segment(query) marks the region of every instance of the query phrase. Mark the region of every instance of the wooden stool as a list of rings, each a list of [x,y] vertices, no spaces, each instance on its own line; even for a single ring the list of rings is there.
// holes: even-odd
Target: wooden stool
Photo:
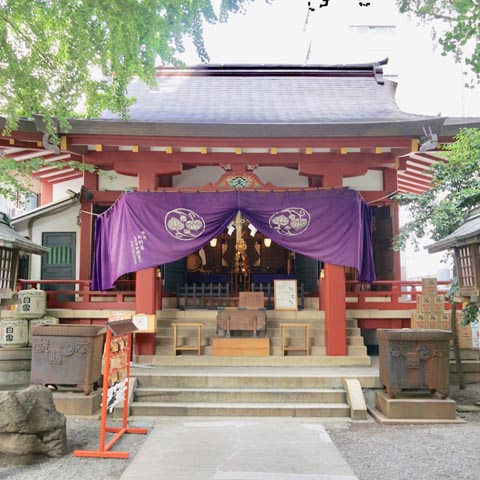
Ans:
[[[199,356],[201,353],[201,332],[203,324],[201,323],[172,323],[174,340],[174,355],[177,355],[177,351],[182,350],[196,350]],[[177,327],[191,327],[189,328],[195,327],[197,330],[197,344],[193,346],[181,346],[177,345]]]
[[[282,355],[285,356],[285,351],[304,351],[307,356],[309,355],[309,334],[310,324],[302,323],[280,323],[281,331],[281,343]],[[286,328],[295,328],[298,327],[305,328],[304,333],[304,346],[287,346],[285,343],[285,332]]]

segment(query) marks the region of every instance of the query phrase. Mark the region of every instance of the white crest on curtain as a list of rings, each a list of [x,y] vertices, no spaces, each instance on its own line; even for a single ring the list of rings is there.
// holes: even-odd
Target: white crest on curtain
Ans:
[[[165,227],[168,233],[173,237],[179,240],[186,241],[194,240],[202,235],[205,229],[205,222],[203,218],[194,211],[184,208],[178,208],[173,210],[168,211],[165,216]]]
[[[270,217],[269,222],[271,228],[280,234],[290,236],[299,235],[306,231],[310,224],[311,218],[310,214],[306,209],[299,207],[290,207],[277,212]]]

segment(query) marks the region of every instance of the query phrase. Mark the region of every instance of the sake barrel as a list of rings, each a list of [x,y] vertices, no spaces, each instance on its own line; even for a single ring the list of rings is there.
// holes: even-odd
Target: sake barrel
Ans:
[[[46,315],[40,318],[31,319],[28,321],[29,325],[29,336],[28,345],[31,346],[32,342],[32,327],[38,325],[54,325],[59,324],[59,319],[55,317]]]
[[[26,319],[39,318],[45,315],[46,309],[46,294],[44,290],[31,289],[26,290],[22,290],[18,292],[18,300],[16,317]]]
[[[28,322],[26,319],[10,318],[0,320],[0,346],[7,348],[19,348],[27,346],[28,342]]]

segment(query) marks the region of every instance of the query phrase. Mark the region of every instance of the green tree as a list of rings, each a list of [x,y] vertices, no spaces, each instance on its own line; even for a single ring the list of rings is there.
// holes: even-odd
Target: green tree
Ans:
[[[410,240],[417,246],[420,238],[430,238],[436,241],[441,239],[453,232],[460,226],[472,209],[480,205],[480,129],[462,129],[456,137],[454,143],[444,145],[444,155],[448,162],[439,162],[434,165],[430,172],[433,176],[432,182],[433,188],[422,195],[408,194],[399,194],[395,198],[400,204],[406,207],[410,220],[402,226],[400,234],[396,237],[394,247],[402,250]],[[476,321],[479,309],[477,304],[471,303],[463,308],[464,316],[464,324]],[[454,280],[449,296],[452,300],[457,292],[458,286]]]
[[[480,82],[480,2],[477,0],[396,0],[400,10],[400,12],[412,14],[420,18],[422,22],[430,24],[433,21],[439,21],[446,25],[447,29],[438,35],[438,42],[442,47],[444,55],[454,54],[458,62],[464,55],[464,48],[470,41],[473,45],[473,52],[465,57],[465,61],[474,73]],[[438,33],[434,31],[434,37]]]
[[[461,129],[454,142],[443,146],[443,154],[447,162],[439,162],[434,165],[430,172],[433,176],[431,189],[422,195],[412,194],[399,194],[395,197],[398,202],[406,208],[410,220],[404,224],[395,242],[395,248],[403,249],[410,240],[417,246],[419,239],[430,238],[435,241],[440,240],[458,228],[472,209],[480,204],[480,129]]]
[[[215,13],[211,0],[0,0],[0,115],[6,118],[4,135],[16,128],[20,117],[32,118],[34,114],[44,115],[51,134],[56,132],[55,118],[63,131],[68,130],[68,119],[80,116],[76,111],[80,103],[84,105],[85,117],[96,118],[103,109],[127,116],[127,109],[132,101],[126,94],[127,86],[134,76],[152,85],[155,80],[155,66],[159,64],[181,66],[178,54],[184,51],[184,40],[186,36],[192,39],[201,61],[207,61],[208,57],[203,40],[202,24],[228,20],[229,13],[242,12],[252,0],[221,0],[219,15]],[[0,181],[3,186],[0,193],[11,193],[22,184],[21,177],[41,167],[41,161],[26,162],[20,166],[1,158]]]

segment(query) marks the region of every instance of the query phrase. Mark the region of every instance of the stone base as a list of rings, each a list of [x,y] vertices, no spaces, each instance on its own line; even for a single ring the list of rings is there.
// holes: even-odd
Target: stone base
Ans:
[[[80,416],[91,416],[96,414],[100,414],[101,400],[101,390],[91,392],[89,395],[84,395],[83,392],[53,392],[53,398],[56,409],[65,415]]]
[[[0,388],[14,388],[28,386],[30,383],[31,357],[31,348],[0,348]]]
[[[384,392],[376,392],[375,399],[375,408],[369,408],[369,412],[379,423],[388,424],[417,423],[421,424],[430,423],[463,423],[464,421],[456,417],[456,402],[448,398],[443,400],[437,394],[431,395],[408,393],[403,393],[394,399],[390,399]]]

